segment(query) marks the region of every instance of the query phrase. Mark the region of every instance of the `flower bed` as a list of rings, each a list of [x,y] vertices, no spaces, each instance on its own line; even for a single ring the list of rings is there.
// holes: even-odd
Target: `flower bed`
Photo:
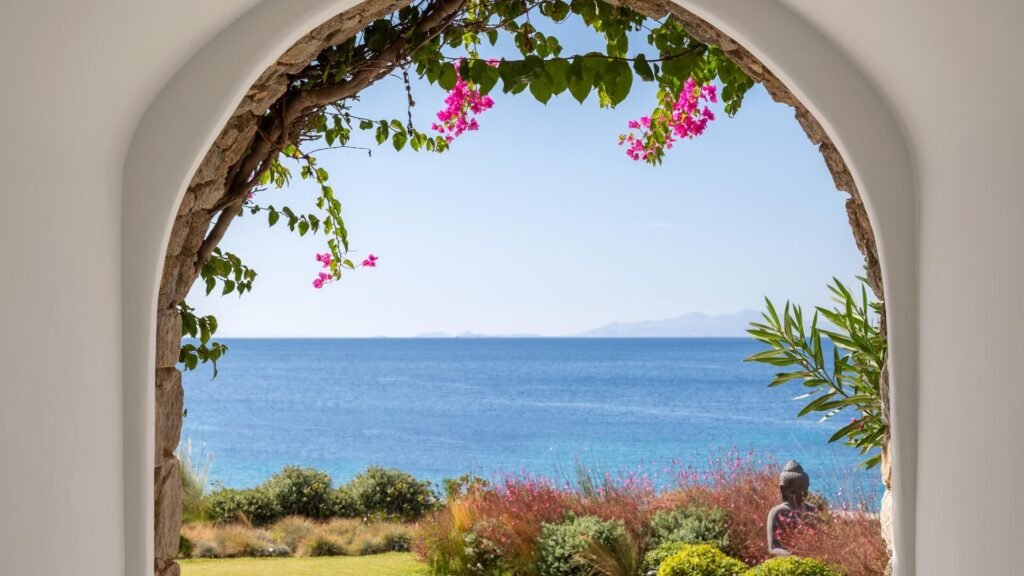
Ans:
[[[716,462],[708,472],[681,472],[677,488],[659,492],[647,478],[635,475],[622,478],[581,474],[574,486],[526,475],[509,475],[491,486],[477,481],[450,495],[445,505],[419,522],[411,546],[437,576],[587,576],[591,574],[614,576],[636,576],[658,570],[674,557],[669,574],[686,573],[684,567],[700,562],[680,559],[682,552],[703,562],[713,554],[704,551],[708,546],[737,562],[721,562],[732,568],[743,565],[755,568],[769,559],[765,529],[767,512],[779,502],[778,468],[735,458]],[[865,512],[866,506],[831,506],[823,497],[813,497],[821,512],[816,522],[793,531],[784,542],[788,549],[847,576],[880,576],[889,560],[877,518]],[[786,575],[789,566],[805,570],[808,563],[783,563],[766,573]]]

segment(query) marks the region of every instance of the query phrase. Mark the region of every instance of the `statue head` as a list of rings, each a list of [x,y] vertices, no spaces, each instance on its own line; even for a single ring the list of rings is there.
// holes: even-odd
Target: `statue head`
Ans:
[[[808,494],[810,481],[809,477],[800,464],[794,460],[790,460],[784,467],[779,479],[779,485],[782,497],[784,501],[795,507],[802,507]]]

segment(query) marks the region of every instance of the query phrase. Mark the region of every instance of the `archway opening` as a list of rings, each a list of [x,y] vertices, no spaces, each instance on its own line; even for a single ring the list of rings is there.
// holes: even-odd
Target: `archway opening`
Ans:
[[[179,211],[179,218],[175,225],[161,295],[171,297],[192,284],[188,274],[195,274],[196,270],[187,270],[188,259],[212,249],[209,241],[216,232],[217,224],[211,233],[205,224],[223,199],[216,196],[226,191],[223,182],[217,182],[220,168],[232,169],[232,141],[237,147],[239,134],[244,134],[244,115],[234,117],[222,134],[225,142],[220,142],[201,167]],[[715,38],[718,32],[687,12],[679,11],[676,16],[688,24],[688,30],[697,39],[702,34],[721,47],[752,76],[762,74],[757,80],[763,83],[774,98],[796,105],[798,118],[812,140],[820,140],[822,152],[838,185],[854,195],[849,204],[850,219],[854,226],[854,234],[867,259],[868,276],[874,288],[881,295],[880,276],[872,235],[864,210],[844,163],[819,126],[791,94],[746,52],[723,36]],[[158,439],[158,455],[165,455],[171,438],[166,432],[174,432],[176,424],[171,417],[176,408],[176,377],[172,367],[161,364],[163,368],[158,369]],[[174,337],[174,315],[161,305],[162,327],[158,332],[161,350],[169,351],[166,340]],[[162,466],[158,465],[157,506],[158,544],[161,537],[159,530],[165,523],[158,520],[170,499],[160,500],[162,488],[168,489],[167,476],[160,473]],[[267,98],[268,92],[257,86],[252,92],[254,101],[245,103],[239,108],[247,112],[264,107],[259,98]],[[290,50],[281,60],[287,64],[303,60]],[[265,74],[263,78],[273,85],[281,81],[279,69],[277,74]],[[307,38],[305,44],[299,42],[300,52],[312,50],[316,45]],[[310,35],[322,42],[326,38],[324,29],[320,28]],[[171,465],[162,467],[169,473],[177,473]],[[213,179],[203,180],[210,175]]]

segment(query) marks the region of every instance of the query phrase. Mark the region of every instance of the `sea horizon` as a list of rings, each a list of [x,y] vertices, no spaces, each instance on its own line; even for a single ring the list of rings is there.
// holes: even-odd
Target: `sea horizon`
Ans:
[[[877,470],[854,470],[859,458],[855,450],[826,440],[844,422],[817,424],[817,418],[796,418],[801,403],[790,400],[800,390],[767,389],[772,369],[742,359],[762,348],[749,337],[490,337],[458,338],[377,337],[251,337],[220,339],[230,347],[213,381],[208,366],[184,376],[186,416],[181,440],[198,452],[212,455],[210,479],[230,488],[255,486],[286,465],[310,466],[329,472],[336,484],[345,482],[370,465],[396,468],[433,482],[471,472],[486,478],[518,471],[560,480],[579,462],[610,473],[644,473],[662,488],[671,485],[673,470],[703,468],[709,460],[737,454],[760,461],[800,460],[812,475],[812,487],[834,498],[858,492],[870,501],[881,494]]]

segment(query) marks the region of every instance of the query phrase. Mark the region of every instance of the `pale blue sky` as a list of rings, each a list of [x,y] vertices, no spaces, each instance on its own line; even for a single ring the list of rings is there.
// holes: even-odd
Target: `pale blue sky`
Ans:
[[[592,96],[582,107],[566,93],[543,105],[526,95],[506,96],[495,90],[495,107],[479,117],[481,129],[455,140],[451,151],[441,155],[374,147],[373,156],[352,149],[319,154],[344,205],[355,261],[372,252],[380,257],[378,268],[350,272],[339,282],[317,291],[310,284],[320,267],[313,255],[322,250],[323,236],[297,237],[281,225],[269,230],[263,215],[236,220],[221,246],[238,254],[259,273],[253,292],[242,297],[204,297],[199,289],[189,296],[200,312],[218,315],[221,336],[408,336],[432,331],[568,335],[610,322],[666,318],[694,311],[721,313],[761,308],[763,296],[812,304],[826,299],[825,285],[834,274],[847,282],[862,273],[862,259],[854,244],[844,211],[845,194],[836,191],[822,159],[794,119],[792,109],[773,102],[759,86],[752,91],[735,119],[721,114],[701,138],[678,145],[659,168],[633,162],[616,143],[628,120],[648,114],[654,102],[654,85],[640,83],[616,110],[600,110]],[[390,78],[367,90],[352,111],[362,116],[405,118],[405,94],[399,81]],[[421,129],[428,128],[445,95],[439,88],[414,80],[415,116]],[[314,189],[299,180],[289,189],[258,194],[259,203],[299,207],[309,204]],[[567,54],[590,49],[583,41],[570,45],[561,33]]]

